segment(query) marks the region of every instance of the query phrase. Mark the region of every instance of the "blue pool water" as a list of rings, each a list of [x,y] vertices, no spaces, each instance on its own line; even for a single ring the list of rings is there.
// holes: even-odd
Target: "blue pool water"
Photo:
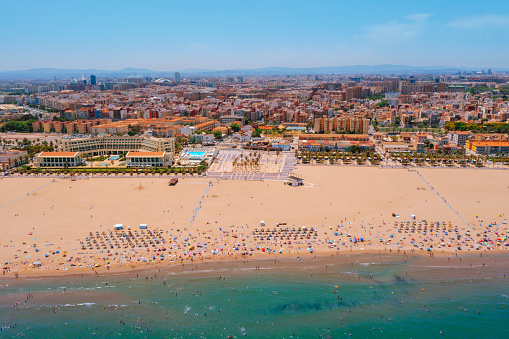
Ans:
[[[206,152],[200,151],[189,151],[191,152],[186,152],[187,156],[188,154],[190,158],[200,158],[204,157]]]
[[[116,155],[111,157],[110,156],[110,160],[117,160],[121,157],[117,155]]]
[[[106,163],[102,163],[102,164],[99,165],[101,166],[107,166],[110,164]]]

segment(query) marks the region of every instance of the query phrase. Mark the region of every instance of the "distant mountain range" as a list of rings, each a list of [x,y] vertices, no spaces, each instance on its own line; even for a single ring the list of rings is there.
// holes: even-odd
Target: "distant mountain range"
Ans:
[[[272,67],[245,69],[218,70],[196,69],[189,69],[177,70],[183,76],[234,76],[265,75],[303,75],[310,74],[314,75],[325,74],[416,74],[420,73],[433,74],[456,73],[459,71],[466,71],[481,70],[478,68],[464,68],[448,66],[413,66],[385,64],[372,66],[362,65],[302,68]],[[158,71],[142,68],[125,68],[120,70],[74,69],[38,68],[36,69],[14,71],[0,71],[0,79],[50,79],[54,77],[59,78],[73,78],[80,79],[82,74],[87,78],[92,74],[101,77],[138,77],[142,76],[161,77],[169,77],[173,78],[175,71]],[[507,71],[509,68],[502,69],[498,68],[492,70],[501,71]]]

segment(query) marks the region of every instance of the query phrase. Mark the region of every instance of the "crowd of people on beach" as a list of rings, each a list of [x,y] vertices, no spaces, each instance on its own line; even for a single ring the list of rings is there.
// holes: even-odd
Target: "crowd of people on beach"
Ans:
[[[450,222],[418,220],[414,216],[408,221],[397,221],[399,216],[393,217],[393,221],[387,221],[377,224],[374,219],[370,221],[345,218],[333,226],[324,224],[312,226],[290,226],[285,223],[276,223],[274,227],[250,225],[222,227],[216,222],[201,230],[197,229],[191,230],[187,227],[166,229],[160,228],[111,230],[91,232],[81,239],[76,237],[76,243],[68,242],[69,248],[54,247],[52,243],[45,243],[44,247],[38,246],[35,227],[27,236],[28,239],[18,246],[17,254],[9,260],[4,260],[3,275],[13,272],[17,277],[19,273],[31,270],[51,270],[66,271],[70,269],[85,268],[93,270],[106,269],[132,268],[157,263],[179,263],[208,260],[232,259],[282,254],[299,256],[314,253],[339,253],[347,251],[379,251],[401,253],[426,253],[430,255],[463,251],[483,251],[508,248],[507,218],[501,214],[488,223],[483,223],[483,219],[478,217],[478,224],[454,225]],[[15,248],[16,244],[10,243],[6,245]]]

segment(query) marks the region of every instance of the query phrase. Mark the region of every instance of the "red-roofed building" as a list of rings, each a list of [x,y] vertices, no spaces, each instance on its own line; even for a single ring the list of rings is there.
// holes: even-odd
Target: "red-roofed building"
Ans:
[[[82,158],[79,152],[42,152],[37,154],[35,158],[35,165],[39,167],[75,167],[81,165],[82,161]]]
[[[473,152],[477,154],[503,153],[509,153],[509,141],[482,141],[468,140],[466,144],[466,148]]]

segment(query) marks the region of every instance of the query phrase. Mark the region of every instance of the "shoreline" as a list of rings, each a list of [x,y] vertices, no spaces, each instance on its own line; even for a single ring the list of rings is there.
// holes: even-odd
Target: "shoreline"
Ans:
[[[123,277],[130,276],[135,274],[140,277],[144,274],[164,271],[168,273],[174,271],[175,274],[185,274],[190,272],[201,273],[208,273],[215,270],[219,272],[226,270],[237,273],[242,275],[243,270],[236,271],[233,266],[243,264],[255,265],[259,267],[263,264],[271,265],[279,270],[290,270],[300,262],[308,263],[312,260],[323,264],[339,262],[345,264],[367,259],[383,258],[390,262],[401,260],[432,260],[442,263],[444,259],[463,260],[470,262],[504,259],[509,260],[505,250],[492,250],[488,252],[469,252],[461,253],[453,252],[447,253],[441,252],[431,256],[424,251],[405,254],[403,253],[355,250],[350,252],[308,253],[297,255],[269,255],[254,257],[242,258],[207,259],[181,263],[173,262],[162,262],[123,268],[92,270],[84,269],[80,271],[33,270],[22,272],[17,278],[14,274],[4,275],[0,281],[17,281],[21,282],[25,279],[43,278],[48,279],[56,278],[99,277]],[[197,269],[185,270],[190,267],[194,267]]]

